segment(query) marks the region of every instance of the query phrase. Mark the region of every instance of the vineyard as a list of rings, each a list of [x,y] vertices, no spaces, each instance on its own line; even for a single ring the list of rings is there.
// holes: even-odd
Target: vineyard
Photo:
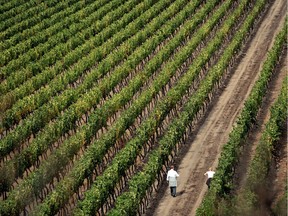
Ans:
[[[0,216],[25,215],[118,215],[239,215],[243,214],[276,215],[284,212],[287,201],[287,176],[279,176],[280,169],[288,170],[284,160],[287,155],[287,73],[287,34],[286,1],[254,0],[212,0],[208,1],[170,0],[61,0],[0,0],[1,21],[0,48],[0,212]],[[169,196],[166,175],[170,164],[175,165],[180,175],[176,198]],[[204,172],[211,166],[217,171],[209,192],[206,187]],[[263,205],[263,191],[269,188],[276,178],[273,196],[265,194],[271,205]]]

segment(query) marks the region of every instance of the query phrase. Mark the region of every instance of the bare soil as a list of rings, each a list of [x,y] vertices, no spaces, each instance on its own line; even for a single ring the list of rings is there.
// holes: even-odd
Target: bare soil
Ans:
[[[278,0],[271,3],[269,8],[255,30],[244,50],[239,60],[239,64],[231,71],[231,76],[220,93],[214,100],[199,126],[192,134],[186,145],[181,151],[175,163],[176,169],[180,175],[177,190],[177,195],[175,198],[170,195],[168,184],[164,183],[155,196],[150,205],[145,215],[162,216],[182,216],[195,215],[196,211],[200,204],[207,189],[205,182],[206,178],[204,174],[210,166],[216,169],[222,146],[228,141],[228,137],[238,115],[243,107],[244,103],[257,79],[268,50],[272,45],[275,37],[283,25],[285,19],[287,4],[286,0]],[[259,131],[251,140],[250,146],[252,150],[247,157],[250,160],[253,155],[253,150],[259,138],[262,125],[267,120],[269,113],[269,107],[278,96],[282,82],[286,74],[287,68],[287,64],[282,63],[281,69],[277,71],[273,77],[272,84],[269,88],[269,92],[266,107],[261,112],[261,123]],[[285,161],[285,154],[287,157],[287,148],[282,148],[281,160],[277,166],[275,175],[279,181],[276,182],[274,197],[278,197],[277,194],[282,192],[278,189],[283,186],[285,175],[280,169],[287,167],[287,160]],[[247,164],[243,162],[238,170],[237,176],[239,184],[244,180]],[[285,62],[285,58],[281,59]]]

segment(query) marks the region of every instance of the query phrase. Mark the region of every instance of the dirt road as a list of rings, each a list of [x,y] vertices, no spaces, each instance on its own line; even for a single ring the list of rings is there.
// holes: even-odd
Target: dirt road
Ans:
[[[229,133],[231,130],[234,122],[242,108],[245,100],[249,94],[260,70],[263,62],[265,60],[267,51],[272,45],[275,36],[283,25],[285,18],[287,5],[285,0],[278,0],[273,3],[266,14],[246,48],[238,65],[233,72],[226,86],[219,96],[215,100],[211,108],[196,132],[192,136],[188,144],[189,148],[182,151],[179,156],[179,161],[175,164],[180,176],[177,189],[177,197],[171,197],[169,190],[168,185],[162,186],[156,196],[146,213],[147,216],[153,215],[154,216],[180,216],[195,215],[196,209],[200,204],[204,195],[207,190],[204,173],[211,166],[216,168],[222,146],[227,142]],[[276,79],[280,80],[275,83],[281,83],[286,72],[276,74]],[[270,91],[274,96],[278,94],[280,88],[276,88]]]

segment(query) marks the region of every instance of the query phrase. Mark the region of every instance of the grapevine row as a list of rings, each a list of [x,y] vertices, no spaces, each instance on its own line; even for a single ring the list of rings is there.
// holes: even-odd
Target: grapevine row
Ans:
[[[26,3],[17,8],[18,7],[15,7],[11,10],[7,11],[2,14],[1,13],[0,19],[4,21],[5,19],[5,22],[1,23],[0,31],[4,32],[3,31],[12,26],[16,23],[20,23],[22,21],[34,16],[36,12],[37,13],[42,14],[40,15],[44,17],[48,15],[49,14],[40,13],[43,12],[47,7],[51,7],[56,6],[54,5],[60,2],[56,1],[50,1],[46,3],[42,2],[38,4],[32,1],[30,1]]]
[[[281,53],[283,47],[286,41],[287,35],[287,27],[285,24],[285,28],[281,31],[280,35],[274,44],[272,51],[270,52],[268,60],[264,64],[259,77],[252,90],[248,98],[245,102],[243,110],[238,118],[237,123],[230,134],[228,142],[224,145],[219,162],[217,169],[217,173],[209,191],[209,192],[205,197],[201,205],[197,211],[197,215],[202,215],[213,214],[213,210],[217,208],[217,204],[216,200],[224,194],[229,192],[233,186],[232,179],[234,172],[234,168],[237,163],[240,151],[241,146],[245,143],[245,138],[247,137],[249,129],[250,129],[255,121],[256,117],[261,105],[264,96],[267,90],[267,84],[271,78],[274,68]],[[262,8],[265,2],[260,1],[258,9],[259,11]],[[250,22],[254,21],[251,18]]]
[[[156,48],[157,44],[156,41],[160,42],[174,31],[176,26],[180,24],[182,19],[189,14],[189,10],[185,10],[186,14],[182,13],[183,17],[179,16],[181,19],[175,19],[167,24],[162,28],[166,30],[158,31],[162,33],[157,35],[150,39],[143,45],[144,49],[143,50],[141,46],[137,49],[142,51],[142,55],[146,55]],[[28,148],[21,153],[20,157],[16,157],[15,161],[18,167],[16,173],[22,173],[26,168],[29,163],[31,166],[31,161],[37,159],[39,152],[39,148],[45,144],[47,146],[47,138],[44,143],[42,138],[38,140],[44,144],[40,145],[39,142],[33,142]],[[109,77],[102,82],[100,86],[94,90],[94,93],[90,95],[95,98],[97,95],[98,101],[101,97],[101,91],[105,86],[114,85],[119,82],[120,74],[122,73],[127,74],[133,67],[123,67],[123,64],[122,67],[117,69],[113,76]],[[132,63],[132,66],[136,64],[132,62],[141,60],[142,56],[139,56],[140,52],[137,52],[138,57],[132,56],[127,61],[128,66]],[[9,167],[10,172],[15,169],[10,169],[12,164],[10,162],[10,167],[7,163],[5,166],[7,168]],[[32,151],[37,147],[38,151]],[[51,135],[48,130],[47,136]],[[14,176],[11,172],[9,176]],[[21,164],[26,167],[23,169]],[[35,152],[38,154],[34,156]],[[57,126],[55,129],[59,129]],[[92,98],[90,99],[95,101]],[[192,11],[190,8],[190,12]],[[175,10],[176,8],[172,9]]]
[[[236,201],[240,198],[245,205],[244,212],[242,208],[241,212],[248,214],[257,208],[260,204],[261,197],[260,197],[258,192],[259,188],[271,187],[271,181],[269,181],[267,177],[272,164],[275,159],[273,154],[275,150],[279,145],[278,141],[284,133],[285,128],[285,124],[287,120],[287,75],[282,84],[282,88],[280,93],[277,99],[273,105],[270,110],[271,115],[269,120],[265,126],[265,130],[263,132],[259,143],[256,149],[256,152],[248,169],[246,182],[244,186],[236,196]],[[237,212],[241,206],[237,206],[233,211]],[[287,198],[287,189],[286,191],[286,200]]]
[[[76,215],[81,215],[80,212],[84,215],[87,214],[93,214],[93,212],[103,204],[102,202],[106,200],[109,195],[108,191],[112,192],[115,185],[122,177],[124,172],[134,161],[143,143],[147,142],[148,139],[151,135],[147,131],[149,127],[146,125],[153,125],[154,128],[157,124],[149,122],[158,117],[152,114],[152,118],[147,120],[149,123],[142,125],[138,131],[138,137],[134,139],[125,145],[125,147],[128,150],[122,152],[125,156],[120,154],[116,156],[115,160],[116,162],[111,166],[105,172],[103,176],[97,178],[90,191],[86,195],[86,199],[82,202],[80,202],[81,212],[78,208]],[[192,81],[195,77],[201,70],[212,53],[219,47],[216,45],[221,43],[221,33],[222,37],[227,34],[226,30],[229,29],[225,24],[216,37],[217,39],[210,42],[207,47],[205,51],[199,56],[195,59],[186,75],[178,83],[180,84],[175,88],[170,90],[167,97],[171,99],[164,100],[163,104],[159,104],[159,106],[162,111],[157,110],[153,113],[158,115],[166,109],[162,107],[169,107],[169,104],[164,104],[168,102],[173,101],[173,96],[179,96],[179,91],[183,93],[190,86]],[[117,178],[115,177],[107,182],[107,177],[111,176],[111,170],[114,174],[118,172]],[[219,11],[219,15],[228,9],[223,6]],[[239,7],[238,10],[238,15],[240,15],[239,10],[240,12],[243,8]],[[144,133],[146,137],[144,141],[143,139]],[[155,130],[152,129],[152,135]],[[243,7],[247,2],[242,4]],[[230,4],[228,2],[226,6]],[[213,13],[217,15],[217,12]],[[230,25],[232,24],[230,21]],[[203,53],[208,52],[205,54]]]
[[[24,0],[10,0],[12,1],[7,1],[7,4],[3,3],[1,4],[0,9],[0,19],[3,20],[7,19],[16,15],[31,7],[35,4],[36,0],[27,2],[26,1],[26,4]]]
[[[110,3],[111,4],[101,5],[106,3],[101,1],[91,5],[87,8],[97,10],[92,13],[87,11],[89,15],[85,20],[83,16],[83,21],[79,25],[79,16],[88,10],[85,8],[70,16],[47,29],[36,34],[28,40],[18,44],[7,50],[5,50],[2,57],[6,59],[10,62],[1,70],[1,76],[6,79],[1,83],[1,87],[0,89],[2,93],[6,93],[10,90],[12,90],[30,78],[42,72],[46,68],[54,63],[70,51],[74,49],[94,34],[104,28],[104,26],[98,26],[93,28],[88,24],[91,24],[105,15],[108,11],[113,9],[113,4],[118,7],[122,0],[115,0]],[[84,28],[86,28],[86,33],[83,29],[82,34],[75,35],[79,29],[80,30]],[[67,68],[74,62],[70,62],[70,65],[64,64],[63,69]],[[68,38],[72,35],[74,35],[71,40]],[[81,3],[75,6],[81,7]],[[29,61],[35,61],[33,64]],[[109,25],[109,23],[105,23],[105,25]],[[91,30],[87,33],[87,29]],[[86,53],[84,52],[80,57]],[[10,58],[17,58],[13,60]]]
[[[7,42],[5,41],[7,41],[13,40],[18,42],[22,40],[23,38],[25,39],[33,33],[34,32],[30,30],[30,27],[33,27],[36,23],[37,25],[35,26],[41,26],[41,22],[42,20],[40,18],[44,19],[44,23],[48,22],[48,23],[52,20],[54,20],[49,17],[54,14],[58,14],[58,13],[62,15],[62,19],[66,15],[62,13],[62,9],[66,8],[67,6],[67,2],[62,2],[62,1],[58,4],[56,3],[55,5],[50,8],[47,8],[39,14],[41,14],[38,19],[38,16],[32,16],[32,17],[22,21],[18,23],[3,31],[0,36],[1,41]],[[5,48],[7,46],[3,42]],[[74,2],[77,0],[74,0],[70,3]],[[45,18],[47,18],[48,16],[48,18],[45,22]],[[61,19],[55,18],[59,21]],[[8,46],[11,44],[8,42]]]
[[[116,208],[109,212],[108,215],[135,215],[142,201],[147,195],[147,190],[152,187],[153,183],[159,178],[161,171],[163,175],[163,166],[167,161],[172,152],[176,150],[180,140],[187,131],[187,128],[195,118],[204,105],[209,99],[209,95],[217,83],[221,81],[221,78],[235,53],[239,48],[245,35],[249,30],[246,25],[246,20],[244,25],[245,31],[242,31],[243,35],[238,34],[233,38],[233,42],[225,49],[223,54],[218,62],[209,73],[207,78],[201,83],[196,93],[191,98],[185,107],[179,118],[173,122],[168,131],[159,142],[159,148],[155,149],[150,156],[148,161],[142,171],[132,178],[132,180],[128,182],[129,190],[121,195],[116,202]],[[254,13],[249,15],[248,20],[251,15],[254,19],[255,10]]]
[[[2,56],[7,64],[2,68],[1,72],[6,79],[4,83],[1,83],[0,92],[5,93],[9,90],[12,90],[32,76],[37,74],[47,67],[54,64],[58,60],[72,50],[79,46],[87,40],[106,27],[112,23],[108,23],[114,21],[125,13],[129,12],[129,10],[139,2],[135,0],[132,4],[128,2],[125,9],[115,13],[113,10],[119,6],[123,7],[123,0],[116,0],[109,3],[103,2],[98,2],[83,8],[81,3],[76,4],[74,10],[81,9],[68,17],[66,17],[64,21],[58,23],[45,30],[40,32],[27,40],[16,45],[11,48],[4,51]],[[97,19],[100,25],[92,25]],[[37,61],[36,65],[31,64],[32,61]],[[94,9],[92,15],[88,8],[90,10]],[[111,16],[107,21],[108,13]],[[78,22],[81,15],[81,23]],[[29,73],[29,69],[33,69],[32,72]],[[56,32],[54,35],[51,29]],[[87,18],[83,14],[87,14]],[[52,60],[50,56],[54,56]]]
[[[116,137],[117,134],[118,138],[122,133],[124,133],[126,129],[129,125],[126,124],[128,123],[122,123],[122,125],[126,126],[122,129],[121,125],[119,122],[119,126],[116,122],[116,125],[113,127],[112,132],[110,132],[111,135],[106,135],[102,138],[104,143],[106,143],[107,144],[102,144],[103,147],[109,145],[107,146],[111,146],[115,141]],[[120,115],[125,117],[123,118],[127,121],[131,121],[129,122],[133,123],[133,119],[134,119],[133,115],[137,116],[139,114],[133,114],[133,109],[138,109],[136,107],[132,105],[133,107],[131,108],[132,110],[127,111],[128,115],[129,116],[125,116],[125,114]],[[87,159],[87,161],[92,160],[96,160],[95,157],[100,154],[97,154],[97,149],[91,148],[95,150],[90,151],[92,152],[86,156],[83,157],[85,158],[82,158],[84,165],[85,163],[84,161]],[[140,96],[141,98],[141,100],[139,99],[139,102],[144,99],[144,100],[148,100],[146,99],[149,98],[146,94]],[[163,113],[164,117],[166,115],[164,113],[168,114],[168,110],[172,108],[172,104],[171,106],[167,106],[167,108],[166,112],[165,112]],[[80,168],[76,169],[79,170],[74,172],[79,174],[80,170],[83,172],[83,167],[82,169],[80,165]],[[51,206],[47,207],[42,207],[47,210],[52,208],[53,210],[55,206]],[[98,140],[98,145],[94,144],[96,148],[96,146],[101,146],[101,142],[99,141]],[[179,99],[179,95],[177,94],[176,94],[172,96],[173,99],[173,96]],[[169,98],[168,100],[169,102],[174,103],[177,101],[174,97],[175,100],[169,101]],[[61,187],[68,184],[62,183],[64,184],[58,187],[63,189],[63,187]],[[185,87],[183,90],[183,88],[179,91],[182,91],[182,95],[185,91]],[[159,122],[161,122],[160,118],[156,120]],[[179,67],[176,64],[174,69]],[[102,154],[102,158],[103,157],[103,153],[100,155],[99,161],[100,159]],[[52,198],[50,199],[55,200],[55,196]],[[166,106],[162,104],[161,107],[165,107]],[[158,109],[158,112],[156,110],[156,114],[160,112]],[[185,84],[189,83],[190,85],[190,82],[186,80],[187,83]],[[145,142],[142,139],[141,143]],[[167,66],[167,69],[168,67],[171,71],[171,68]],[[184,54],[182,58],[186,55]],[[174,65],[176,63],[173,63],[173,67]],[[55,202],[58,204],[59,204],[59,202]],[[157,82],[161,82],[159,81],[157,80]],[[69,181],[67,180],[67,182],[71,182]],[[77,180],[79,177],[78,175]],[[180,57],[179,61],[181,59]],[[166,71],[169,72],[169,71],[170,70]],[[152,87],[151,87],[152,89],[154,88]],[[112,135],[113,133],[115,135]],[[92,155],[90,156],[91,153],[93,156]],[[90,158],[87,158],[88,156]],[[91,167],[93,167],[92,164]],[[77,176],[73,177],[76,178],[76,177]],[[60,193],[59,196],[61,196]],[[223,11],[225,11],[224,9]],[[162,80],[161,78],[160,80]],[[116,121],[118,122],[120,121]],[[154,125],[153,123],[152,125]],[[114,129],[114,133],[113,131]],[[152,133],[154,133],[153,131]],[[181,95],[180,96],[181,98]],[[149,126],[149,123],[148,124]],[[109,144],[110,143],[112,144]],[[74,186],[73,187],[74,189]],[[63,194],[62,195],[63,197]],[[48,202],[49,204],[49,201]]]
[[[85,154],[80,160],[83,165],[75,165],[76,169],[71,171],[73,172],[70,175],[71,180],[67,179],[56,187],[56,191],[62,187],[61,191],[57,192],[53,191],[51,197],[47,203],[50,206],[42,207],[44,212],[50,214],[49,211],[53,211],[61,202],[63,196],[68,198],[70,189],[67,188],[67,195],[63,194],[63,187],[68,187],[69,184],[71,184],[72,178],[78,184],[79,178],[87,173],[92,173],[86,169],[90,169],[96,165],[87,165],[90,163],[99,164],[106,153],[106,149],[113,145],[117,138],[122,135],[129,126],[139,114],[133,110],[142,110],[141,106],[143,106],[142,101],[148,100],[152,96],[158,83],[159,86],[156,90],[161,88],[161,83],[165,80],[163,77],[159,77],[159,81],[157,77],[156,83],[157,83],[155,87],[151,86],[147,92],[140,95],[138,100],[131,105],[131,109],[127,110],[126,114],[122,113],[121,115],[121,119],[116,122],[103,138],[99,139],[88,149],[87,148]],[[186,90],[191,84],[191,81],[195,78],[196,74],[190,75],[190,80],[185,76],[180,83],[176,89],[174,93],[169,94],[164,102],[159,104],[157,110],[153,112],[152,117],[145,121],[144,126],[141,126],[142,130],[141,138],[137,137],[142,141],[137,140],[138,145],[145,143],[145,140],[150,137],[151,134],[155,133],[155,127],[160,124],[163,119],[182,97]],[[186,49],[186,54],[179,51],[179,56],[177,61],[184,62],[182,61],[190,55],[186,55],[192,52],[188,49]],[[166,70],[163,68],[163,72],[169,73],[173,67],[175,71],[179,67],[176,63],[171,63],[171,65],[167,65]],[[201,28],[203,34],[208,29],[206,28]],[[212,28],[213,21],[206,26]],[[51,200],[58,200],[51,206]],[[189,43],[191,49],[195,43]],[[224,13],[220,13],[216,15],[221,17]],[[71,185],[69,187],[74,188],[79,186]],[[224,7],[225,8],[221,8],[223,12],[228,9]],[[138,109],[138,102],[141,105]],[[152,124],[154,128],[149,128]],[[229,6],[228,2],[225,6]],[[194,35],[202,35],[201,33]],[[107,190],[103,195],[107,194]],[[134,155],[131,151],[131,155]],[[152,94],[150,97],[149,94]],[[198,41],[202,41],[201,39]],[[205,64],[205,60],[203,64]],[[163,107],[165,107],[163,111]]]
[[[89,73],[83,84],[76,89],[70,89],[63,94],[49,101],[49,103],[39,109],[23,121],[22,125],[17,127],[14,131],[10,133],[0,141],[0,155],[4,157],[23,141],[31,132],[35,134],[44,126],[46,122],[60,113],[62,109],[79,99],[77,103],[72,104],[68,111],[63,114],[59,119],[66,120],[65,125],[61,125],[61,127],[71,128],[75,120],[83,115],[83,113],[93,106],[93,104],[97,104],[97,100],[90,101],[93,92],[93,97],[95,97],[95,88],[98,93],[96,96],[100,99],[106,94],[113,89],[113,86],[107,84],[109,80],[100,84],[101,88],[99,93],[99,85],[94,88],[86,93],[87,97],[79,98],[80,96],[95,84],[95,80],[110,70],[111,65],[119,63],[119,62],[148,37],[165,21],[162,20],[158,21],[153,20],[151,24],[146,26],[146,28],[139,32],[133,37],[121,46],[121,49],[116,50],[108,55],[103,61],[99,63],[98,67]],[[142,20],[145,16],[147,21],[157,14],[157,9],[160,10],[167,5],[167,1],[160,1],[152,10],[152,8],[146,13],[144,13],[132,23],[128,28],[123,31],[123,35],[134,33],[144,24]],[[87,63],[90,64],[94,62],[88,59],[88,62],[82,61],[80,67],[87,67]],[[55,128],[57,132],[65,133],[65,131],[59,131],[59,128]],[[123,75],[118,74],[118,79],[122,79]],[[98,51],[95,55],[102,55]],[[90,53],[93,58],[95,53]],[[121,42],[121,38],[116,38]],[[87,100],[84,105],[83,100]],[[47,134],[47,130],[43,132]],[[72,122],[68,123],[70,119]],[[110,90],[106,89],[110,87]],[[128,50],[127,44],[129,46]]]
[[[88,41],[86,41],[84,45],[77,48],[71,52],[60,61],[57,61],[55,65],[51,68],[48,68],[40,74],[33,77],[21,86],[2,97],[3,102],[1,108],[4,110],[8,108],[19,99],[34,92],[43,85],[47,84],[49,80],[53,79],[50,85],[52,89],[41,89],[32,96],[24,98],[25,99],[14,104],[13,110],[6,111],[10,113],[4,114],[3,124],[6,128],[14,124],[15,113],[24,117],[26,113],[30,113],[35,109],[43,104],[58,92],[63,91],[68,84],[75,82],[84,71],[92,67],[94,64],[102,59],[125,39],[123,34],[128,34],[128,38],[130,33],[122,32],[121,29],[142,13],[149,8],[149,4],[142,3],[136,7],[116,23],[111,25],[107,28]],[[122,14],[127,10],[120,7],[119,8]],[[69,47],[68,47],[59,52],[59,54],[66,51]],[[99,31],[103,27],[101,21],[99,25],[100,27]],[[103,20],[103,24],[106,25],[107,20]],[[27,109],[20,110],[23,105]],[[66,69],[70,70],[63,72]],[[83,41],[81,38],[79,41]],[[79,63],[81,67],[78,67]],[[120,29],[121,31],[117,34]]]
[[[59,61],[51,68],[46,68],[41,74],[35,75],[25,83],[2,97],[3,102],[0,107],[0,110],[5,110],[13,105],[14,105],[12,109],[3,114],[3,126],[6,128],[16,123],[13,119],[16,112],[17,113],[23,117],[47,101],[54,95],[59,92],[68,87],[67,85],[76,81],[83,72],[83,71],[78,70],[76,74],[73,70],[63,71],[74,65],[73,67],[77,67],[81,58],[90,52],[94,53],[93,48],[98,45],[107,40],[121,28],[134,18],[135,12],[140,15],[143,11],[141,6],[136,8],[127,15],[128,19],[125,19],[123,23],[117,27],[102,32],[88,42],[72,51],[72,47],[68,44],[78,45],[84,41],[83,37],[89,37],[89,34],[94,34],[91,28],[87,29],[87,32],[81,32],[74,37],[68,41],[66,45],[60,45],[47,54],[47,58],[37,63],[44,62],[43,68],[46,61],[51,57],[55,60],[62,55],[70,51],[70,53],[62,59],[65,62]],[[28,78],[19,71],[15,75],[15,80],[13,81],[8,79],[1,86],[5,89],[10,88],[19,81]],[[126,8],[130,8],[129,3],[117,9],[122,15],[126,12]],[[103,20],[103,22],[100,22],[98,31],[105,27],[107,20]],[[39,90],[35,93],[36,90],[44,85],[49,85],[50,88],[47,90],[48,87]],[[34,95],[25,98],[19,101],[18,100],[34,92]],[[99,54],[104,51],[100,51],[101,46],[98,50]],[[21,71],[25,73],[31,70],[25,70]],[[110,11],[111,7],[104,8]],[[27,109],[20,111],[24,106]],[[50,94],[44,92],[50,90]],[[83,70],[90,66],[88,64]],[[105,10],[101,12],[106,13]],[[93,61],[91,58],[91,65]],[[30,104],[34,106],[32,108]],[[35,67],[34,63],[33,67]],[[130,5],[131,7],[131,0]]]

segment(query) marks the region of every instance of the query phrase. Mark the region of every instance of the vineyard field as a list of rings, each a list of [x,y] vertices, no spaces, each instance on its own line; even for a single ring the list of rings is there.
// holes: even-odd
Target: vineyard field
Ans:
[[[51,0],[1,0],[0,54],[0,216],[53,215],[143,216],[194,215],[280,215],[287,211],[287,95],[287,1],[253,0],[157,0],[65,0],[61,1]],[[179,174],[176,198],[172,197],[166,179],[166,175],[172,163]],[[210,166],[217,172],[208,191],[204,174]]]

